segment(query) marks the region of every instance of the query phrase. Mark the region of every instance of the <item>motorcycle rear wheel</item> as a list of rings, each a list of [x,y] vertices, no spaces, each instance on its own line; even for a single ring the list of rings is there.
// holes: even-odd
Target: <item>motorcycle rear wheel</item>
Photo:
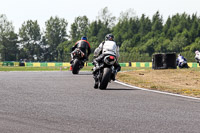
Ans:
[[[106,89],[109,81],[110,81],[111,73],[112,73],[111,68],[104,68],[102,79],[100,83],[99,89],[104,90]]]
[[[78,74],[80,69],[80,65],[79,67],[80,63],[81,62],[77,59],[75,59],[73,65],[72,73],[74,74]]]

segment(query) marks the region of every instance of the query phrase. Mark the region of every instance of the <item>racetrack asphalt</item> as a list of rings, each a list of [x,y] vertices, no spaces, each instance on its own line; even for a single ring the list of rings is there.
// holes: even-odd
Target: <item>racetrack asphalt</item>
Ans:
[[[91,72],[81,72],[77,75],[73,75],[70,71],[58,71],[56,72],[0,72],[0,133],[162,133],[200,133],[200,101],[198,100],[156,93],[125,86],[114,82],[109,83],[107,90],[93,89],[93,80]]]

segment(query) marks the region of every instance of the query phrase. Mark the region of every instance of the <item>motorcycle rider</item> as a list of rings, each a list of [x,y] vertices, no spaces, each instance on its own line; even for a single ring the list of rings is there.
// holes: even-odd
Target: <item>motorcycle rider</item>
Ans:
[[[185,65],[186,68],[190,67],[187,65],[187,60],[180,54],[178,54],[178,57],[176,61],[177,61],[177,65],[179,68],[183,68]]]
[[[200,53],[197,49],[195,52],[195,59],[197,62],[197,64],[198,62],[200,67]]]
[[[77,49],[81,50],[84,54],[83,60],[86,61],[87,61],[89,56],[91,52],[91,48],[89,42],[88,43],[87,38],[88,37],[85,36],[81,37],[81,40],[77,41],[73,47],[72,46],[71,55],[71,59],[70,64],[72,64],[73,60],[73,56],[72,52]],[[70,70],[72,70],[72,66],[70,66]]]
[[[95,74],[100,67],[99,64],[104,58],[107,54],[110,54],[115,56],[118,61],[119,55],[119,48],[116,44],[116,42],[114,42],[114,36],[111,34],[107,34],[105,37],[105,41],[104,41],[95,49],[94,54],[93,65],[94,63],[93,74]],[[114,65],[115,70],[115,74],[122,69],[121,68],[121,67],[117,61],[116,61]],[[115,77],[113,77],[113,80],[115,80]],[[115,43],[110,43],[111,41]]]

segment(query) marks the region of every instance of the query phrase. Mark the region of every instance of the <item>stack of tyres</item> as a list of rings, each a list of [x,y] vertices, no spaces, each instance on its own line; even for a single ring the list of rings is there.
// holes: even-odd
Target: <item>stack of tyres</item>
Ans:
[[[160,53],[158,54],[154,54],[152,60],[152,68],[155,69],[175,69],[177,68],[176,63],[176,53]]]

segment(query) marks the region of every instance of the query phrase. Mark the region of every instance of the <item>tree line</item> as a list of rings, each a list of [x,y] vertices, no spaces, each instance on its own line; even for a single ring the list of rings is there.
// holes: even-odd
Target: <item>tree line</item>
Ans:
[[[19,29],[19,33],[15,33],[13,24],[7,20],[6,15],[0,13],[0,61],[18,61],[21,59],[26,59],[29,61],[38,61],[42,62],[47,61],[54,61],[61,62],[70,61],[70,54],[72,46],[83,36],[87,36],[88,40],[91,45],[92,52],[103,40],[106,34],[111,33],[115,36],[115,40],[120,48],[120,57],[119,62],[138,61],[151,61],[153,53],[172,53],[170,52],[180,53],[185,56],[188,61],[194,61],[194,54],[195,50],[200,50],[200,17],[195,14],[189,15],[185,13],[172,15],[167,18],[165,23],[162,16],[158,11],[150,18],[143,13],[140,17],[136,16],[133,9],[129,9],[123,12],[121,12],[118,18],[112,15],[112,13],[106,7],[100,10],[96,20],[90,22],[87,16],[80,16],[76,17],[70,27],[69,34],[67,31],[68,23],[65,18],[59,18],[58,16],[52,17],[45,22],[45,30],[42,32],[37,20],[26,20]],[[94,55],[90,55],[89,61],[92,61]]]

